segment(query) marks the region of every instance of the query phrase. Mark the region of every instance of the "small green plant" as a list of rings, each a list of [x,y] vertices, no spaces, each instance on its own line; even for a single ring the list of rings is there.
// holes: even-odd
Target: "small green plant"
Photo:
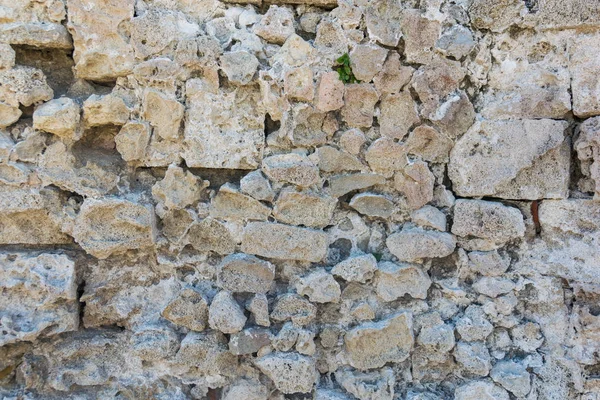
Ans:
[[[354,75],[351,69],[350,64],[350,60],[348,52],[337,59],[336,61],[339,65],[335,68],[338,73],[340,80],[345,83],[359,83],[359,82]]]

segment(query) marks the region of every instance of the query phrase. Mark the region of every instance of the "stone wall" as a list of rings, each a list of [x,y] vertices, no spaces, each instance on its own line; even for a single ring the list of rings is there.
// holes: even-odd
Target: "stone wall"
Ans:
[[[600,3],[596,0],[370,0],[225,0],[0,0],[0,400],[114,399],[347,400],[600,400]]]

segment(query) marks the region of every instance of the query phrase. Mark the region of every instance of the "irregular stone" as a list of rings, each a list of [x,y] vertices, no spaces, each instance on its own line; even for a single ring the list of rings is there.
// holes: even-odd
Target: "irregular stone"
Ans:
[[[371,254],[360,255],[352,256],[334,266],[331,271],[333,275],[338,276],[347,281],[364,283],[372,278],[377,268],[377,259]]]
[[[338,110],[344,106],[344,99],[345,87],[343,82],[339,78],[338,73],[334,71],[324,73],[320,76],[316,94],[315,105],[319,110],[325,112]]]
[[[456,388],[454,395],[456,400],[509,400],[509,395],[507,391],[490,381],[486,380],[484,381],[473,381]]]
[[[273,215],[279,222],[294,225],[303,225],[307,227],[320,228],[330,225],[334,210],[337,203],[336,199],[332,197],[303,192],[297,192],[290,190],[283,190],[279,195],[273,210]]]
[[[252,54],[246,51],[234,51],[223,54],[220,58],[220,65],[230,82],[237,84],[244,85],[249,84],[254,75],[259,64],[258,59]]]
[[[328,146],[324,146],[318,148],[314,153],[318,159],[318,166],[321,171],[330,172],[353,171],[358,171],[364,169],[364,166],[360,160],[356,157],[343,151],[335,149],[334,147]]]
[[[396,94],[391,94],[384,97],[380,105],[380,115],[379,119],[380,127],[380,131],[382,135],[393,139],[402,139],[414,125],[420,122],[415,103],[410,95],[407,91],[403,91]]]
[[[122,98],[111,94],[103,96],[100,96],[93,94],[83,103],[83,117],[85,125],[89,127],[94,127],[108,125],[112,125],[121,126],[126,124],[129,119],[130,111]]]
[[[316,368],[314,359],[297,353],[272,353],[259,359],[255,363],[259,369],[272,380],[278,390],[284,394],[301,393],[307,393],[312,391],[313,387],[317,380],[318,374]]]
[[[282,321],[291,320],[296,325],[306,325],[313,321],[316,316],[317,308],[307,300],[296,294],[289,294],[289,293],[278,297],[270,317],[277,321]]]
[[[501,361],[496,363],[492,369],[490,375],[492,379],[517,397],[526,397],[531,390],[530,375],[523,364],[510,361]]]
[[[469,252],[468,256],[470,264],[469,265],[473,271],[485,276],[500,276],[506,272],[510,265],[510,261],[503,257],[495,250],[491,251],[475,251]]]
[[[308,66],[304,66],[302,67],[294,68],[286,73],[284,80],[284,88],[286,94],[289,99],[300,101],[305,101],[309,102],[313,100],[314,96],[314,85],[313,78],[314,80],[313,72]]]
[[[315,48],[318,50],[321,56],[325,57],[331,61],[330,66],[334,63],[336,59],[348,52],[348,39],[339,21],[334,18],[323,18],[317,27],[316,37],[314,41]]]
[[[272,336],[270,332],[263,328],[249,328],[232,335],[229,342],[229,348],[231,353],[235,355],[249,355],[257,352],[262,348],[270,345]]]
[[[223,290],[216,294],[211,303],[208,312],[208,322],[210,327],[223,333],[228,334],[236,333],[242,330],[247,320],[243,310],[229,292]]]
[[[410,82],[414,69],[411,67],[402,65],[399,54],[396,52],[390,52],[382,68],[373,79],[377,91],[383,95],[398,93]]]
[[[155,229],[154,213],[151,207],[117,198],[94,199],[88,198],[83,203],[75,221],[73,236],[76,242],[88,253],[99,259],[104,259],[115,253],[121,253],[131,249],[138,249],[154,245]]]
[[[435,181],[435,177],[425,162],[421,161],[417,161],[407,165],[402,171],[397,172],[394,176],[394,187],[406,197],[408,207],[414,210],[420,208],[426,204],[433,200],[433,192]]]
[[[388,218],[394,212],[395,206],[393,202],[382,195],[378,195],[371,193],[360,193],[352,197],[349,205],[360,213],[372,217]]]
[[[523,120],[521,121],[484,121],[475,123],[464,136],[460,138],[452,150],[448,167],[448,173],[456,193],[462,196],[491,196],[503,198],[536,200],[542,198],[567,198],[569,178],[569,156],[553,156],[549,161],[540,157],[550,154],[554,150],[558,152],[565,142],[564,133],[568,122],[549,120]]]
[[[513,24],[517,23],[520,19],[521,14],[525,12],[525,3],[515,0],[504,0],[492,3],[484,0],[476,0],[471,3],[468,10],[473,26],[478,29],[487,29],[496,32],[500,32],[506,29]]]
[[[47,132],[52,133],[62,138],[68,139],[77,140],[81,137],[82,132],[78,130],[80,119],[80,108],[72,99],[63,97],[58,99],[51,100],[37,107],[33,115],[33,125],[35,129]]]
[[[485,295],[489,297],[495,298],[501,295],[509,293],[515,288],[515,284],[509,279],[494,277],[482,277],[473,284],[473,289],[477,292],[481,294]]]
[[[3,294],[0,300],[0,318],[1,322],[0,339],[0,346],[22,341],[34,341],[38,336],[45,337],[65,332],[77,330],[79,325],[79,305],[77,297],[77,285],[74,261],[65,255],[45,253],[36,256],[23,254],[13,254],[5,253],[0,255],[0,287]]]
[[[163,179],[155,184],[152,188],[152,194],[155,200],[162,204],[169,209],[182,209],[193,204],[199,200],[204,190],[209,183],[198,178],[189,171],[185,171],[181,168],[172,164],[168,168]]]
[[[474,305],[470,305],[465,311],[464,315],[456,322],[456,330],[460,335],[462,340],[470,342],[475,341],[484,341],[492,332],[494,328],[492,324],[488,320],[482,307]]]
[[[314,395],[314,400],[349,400],[349,397],[343,393],[340,392],[335,390],[325,389],[323,389],[317,388]]]
[[[264,159],[262,165],[262,171],[267,177],[273,181],[287,182],[302,187],[308,187],[317,184],[319,180],[319,169],[312,163],[308,157],[298,154],[290,153],[288,154],[274,155]]]
[[[502,203],[479,200],[467,200],[461,199],[456,201],[454,209],[454,218],[451,230],[453,234],[474,242],[475,247],[477,242],[487,241],[498,245],[502,245],[511,240],[517,239],[524,236],[525,230],[525,226],[521,212],[516,208],[504,206]]]
[[[351,84],[345,85],[344,101],[344,105],[341,110],[342,117],[348,126],[358,128],[363,127],[367,128],[372,126],[375,105],[380,98],[372,85],[364,83],[362,84]]]
[[[409,135],[405,143],[409,154],[417,155],[421,157],[423,160],[431,162],[447,162],[449,159],[449,154],[454,142],[445,135],[433,128],[425,125],[422,125],[415,128]]]
[[[476,44],[472,32],[468,29],[460,25],[454,25],[447,29],[446,29],[436,42],[436,48],[442,52],[445,56],[449,56],[457,60],[460,60],[469,54]]]
[[[406,62],[411,63],[427,64],[434,58],[434,54],[435,45],[441,33],[441,25],[438,21],[429,19],[424,16],[418,10],[406,9],[402,13],[402,20],[401,27],[405,45],[404,51],[406,56]]]
[[[244,176],[240,181],[240,190],[241,192],[251,196],[258,200],[271,202],[274,198],[275,194],[269,182],[260,171],[253,171]]]
[[[0,101],[0,128],[4,128],[9,126],[13,124],[18,121],[22,114],[22,111],[18,107],[14,107],[6,103]]]
[[[476,376],[487,376],[491,368],[491,358],[487,348],[483,342],[471,342],[469,343],[461,341],[457,343],[453,354],[458,364],[469,374]]]
[[[577,151],[577,156],[580,161],[581,174],[592,181],[584,188],[594,192],[594,199],[600,198],[600,117],[597,117],[588,119],[578,126],[576,133],[577,135],[573,148]],[[583,186],[581,180],[579,186]]]
[[[145,159],[146,151],[150,141],[151,133],[151,126],[146,122],[138,122],[130,121],[124,125],[115,137],[116,148],[124,160],[128,162],[141,161]]]
[[[220,332],[212,330],[200,333],[196,332],[189,332],[181,342],[180,346],[174,358],[176,372],[180,367],[185,375],[189,372],[195,372],[192,376],[201,375],[208,375],[212,376],[216,379],[233,376],[238,363],[237,357],[230,353],[227,344],[227,338]]]
[[[350,129],[343,133],[340,138],[339,141],[340,146],[346,151],[351,154],[356,155],[360,153],[362,147],[366,141],[365,135],[358,129]]]
[[[423,227],[427,227],[436,229],[440,231],[446,231],[446,224],[447,226],[446,216],[443,212],[434,207],[426,205],[426,206],[412,212],[411,215],[411,220],[418,225]]]
[[[288,351],[292,349],[298,340],[300,329],[291,322],[285,322],[275,338],[273,342],[273,347],[278,351]]]
[[[251,300],[247,303],[246,309],[251,312],[254,317],[254,322],[258,325],[269,327],[270,325],[268,306],[268,301],[266,295],[258,293],[254,295]]]
[[[386,240],[386,244],[391,253],[397,257],[400,261],[413,262],[425,258],[442,258],[452,254],[456,246],[456,241],[452,235],[448,233],[435,231],[427,231],[420,228],[409,228],[402,231],[391,234]]]
[[[388,52],[386,49],[373,44],[367,43],[369,44],[359,44],[355,46],[349,54],[351,68],[354,75],[359,81],[366,83],[370,82],[374,77],[382,68]]]
[[[327,273],[322,267],[301,278],[295,285],[296,291],[301,295],[307,296],[311,302],[321,303],[338,302],[340,298],[341,292],[340,287],[331,274]]]
[[[40,69],[24,66],[16,66],[14,68],[0,72],[0,101],[17,108],[20,103],[26,107],[50,100],[54,97],[54,93],[51,87],[48,85],[46,77]]]
[[[252,197],[240,193],[233,185],[226,183],[219,190],[216,196],[212,199],[210,207],[210,217],[226,220],[266,220],[271,213],[271,209]]]
[[[427,299],[427,292],[432,283],[427,273],[417,266],[409,264],[398,264],[390,262],[380,262],[377,269],[375,282],[377,295],[385,301],[393,301],[407,294],[414,298],[423,299]]]
[[[403,9],[401,5],[391,0],[385,0],[379,2],[369,3],[365,11],[365,15],[367,30],[370,38],[374,39],[386,46],[396,47],[402,35],[401,26],[397,21],[401,21]]]
[[[417,343],[428,350],[440,353],[446,353],[451,351],[455,344],[454,327],[449,324],[445,324],[437,312],[426,314],[425,318],[421,318],[421,328],[417,339]]]
[[[270,263],[253,256],[241,253],[227,255],[221,262],[218,267],[217,282],[220,287],[231,292],[240,292],[263,293],[268,292],[275,276],[275,267]]]
[[[268,398],[268,388],[258,381],[254,381],[243,379],[241,379],[230,385],[224,390],[222,400],[235,400],[243,398],[247,400],[264,400]],[[249,2],[255,2],[253,0]]]
[[[7,70],[12,69],[15,65],[16,54],[10,45],[5,43],[0,43],[0,70]]]
[[[269,258],[318,262],[322,260],[326,255],[328,246],[327,235],[323,232],[305,228],[294,227],[282,224],[263,222],[251,222],[244,227],[242,242],[242,250],[246,253],[253,254]]]
[[[390,138],[383,137],[378,139],[371,144],[365,153],[365,158],[373,172],[380,174],[387,178],[392,177],[396,171],[403,169],[408,163],[407,155],[408,149],[404,144],[396,142]]]
[[[0,27],[0,41],[4,43],[15,45],[28,46],[39,48],[58,49],[72,49],[73,45],[71,37],[64,26],[56,23],[38,22],[14,22],[12,23],[3,23]]]
[[[86,1],[78,0],[67,0],[69,15],[67,27],[73,38],[75,72],[78,78],[94,81],[111,81],[120,76],[124,76],[132,71],[134,64],[134,57],[132,45],[120,34],[119,25],[132,19],[134,15],[134,0],[127,0],[116,3],[99,0]],[[93,13],[88,12],[92,7],[96,11]]]
[[[198,79],[191,79],[186,82],[186,103],[184,151],[182,155],[189,167],[244,169],[255,169],[260,165],[264,143],[264,111],[261,106],[259,89],[249,85],[230,91],[222,89],[212,91],[206,82]]]
[[[345,337],[345,350],[350,366],[362,370],[382,367],[389,362],[399,363],[408,358],[413,347],[414,342],[412,322],[412,314],[408,312],[400,312],[378,322],[370,322],[362,324],[348,331]]]
[[[465,92],[459,91],[448,96],[433,113],[428,114],[427,117],[443,134],[453,139],[463,135],[472,125],[476,115],[474,107]]]
[[[193,224],[189,229],[186,237],[189,244],[198,251],[203,252],[213,251],[213,252],[224,255],[233,253],[235,250],[235,243],[231,234],[227,227],[220,222],[210,217],[204,219],[201,221]]]
[[[449,60],[440,58],[437,58],[432,62],[420,67],[412,76],[411,85],[422,104],[421,105],[420,114],[428,118],[434,116],[441,104],[450,96],[458,90],[460,82],[466,77],[466,71],[459,62]]]
[[[208,325],[208,304],[206,298],[198,291],[192,288],[186,288],[181,291],[164,309],[161,313],[162,317],[177,325],[179,325],[194,331],[203,331]]]
[[[153,126],[153,133],[166,140],[175,140],[179,138],[179,130],[184,114],[184,106],[176,100],[167,97],[157,91],[149,90],[144,95],[142,107],[143,106],[142,117]]]
[[[290,35],[294,34],[295,30],[294,25],[294,18],[292,13],[287,7],[279,7],[275,5],[271,5],[258,24],[254,28],[254,33],[268,42],[278,44],[283,44]]]
[[[533,352],[539,348],[544,342],[544,338],[541,332],[539,325],[533,322],[525,322],[511,329],[510,336],[512,337],[512,341],[515,346],[521,350],[528,353]]]
[[[382,370],[366,372],[353,371],[346,369],[335,371],[335,378],[344,389],[358,399],[370,399],[393,400],[394,396],[394,388],[396,381],[394,371],[390,368],[382,368]]]
[[[380,185],[385,184],[385,179],[382,175],[366,173],[357,173],[353,174],[336,175],[329,178],[329,189],[331,196],[338,198],[350,192],[371,187],[375,185]]]
[[[288,136],[294,145],[300,147],[312,147],[325,144],[327,140],[327,135],[324,130],[324,126],[326,118],[326,114],[319,111],[310,105],[306,104],[296,104],[292,106],[291,114],[285,114],[282,120],[282,127],[280,131]]]

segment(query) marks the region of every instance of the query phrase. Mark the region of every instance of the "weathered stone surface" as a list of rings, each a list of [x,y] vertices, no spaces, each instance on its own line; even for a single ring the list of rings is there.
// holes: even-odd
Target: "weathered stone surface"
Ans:
[[[318,148],[315,152],[318,158],[318,165],[320,170],[326,172],[356,171],[363,170],[365,167],[359,159],[353,155],[341,150],[338,150],[330,146],[324,146]]]
[[[29,256],[25,254],[13,254],[5,253],[0,255],[0,285],[3,294],[0,300],[0,346],[20,341],[33,341],[39,336],[50,336],[65,332],[77,330],[79,325],[79,305],[77,299],[77,288],[75,264],[67,255],[46,253],[38,256]]]
[[[339,78],[337,72],[328,72],[321,75],[319,81],[316,94],[316,99],[315,104],[318,109],[325,112],[337,110],[344,106],[344,84]]]
[[[184,106],[176,100],[169,98],[158,92],[153,90],[145,92],[142,107],[142,116],[153,128],[153,134],[157,135],[166,140],[173,140],[178,138],[180,125],[184,115]]]
[[[285,294],[285,295],[278,297],[275,305],[271,314],[272,318],[277,321],[282,321],[291,320],[294,324],[305,325],[311,322],[315,318],[317,309],[312,303],[300,296],[293,294]]]
[[[275,196],[275,194],[269,182],[260,171],[253,171],[243,177],[240,181],[240,191],[251,196],[258,200],[271,202]]]
[[[466,373],[476,376],[483,377],[489,374],[491,367],[491,357],[485,344],[481,342],[463,342],[461,341],[456,344],[453,354],[458,364],[463,368]]]
[[[421,14],[418,10],[407,9],[402,12],[402,32],[405,43],[405,51],[408,63],[417,63],[424,64],[430,62],[434,57],[434,52],[435,44],[440,34],[441,28],[439,21],[429,19]]]
[[[415,104],[409,92],[402,91],[397,94],[391,94],[384,97],[381,102],[380,107],[380,115],[379,119],[380,125],[380,131],[383,136],[395,139],[402,139],[414,125],[419,123],[420,121]]]
[[[286,182],[294,184],[301,187],[308,187],[316,184],[319,180],[319,169],[312,163],[308,157],[298,154],[291,153],[291,154],[276,155],[268,157],[263,160],[262,169],[263,173],[273,181]]]
[[[208,325],[208,304],[206,298],[199,292],[191,288],[185,288],[165,308],[161,314],[164,318],[175,324],[185,327],[193,331],[203,331]]]
[[[580,183],[586,191],[593,191],[595,200],[600,196],[600,117],[596,117],[585,120],[577,129],[578,136],[573,146],[577,153],[577,156],[580,161],[580,166],[582,174],[587,178],[591,180],[588,185]]]
[[[220,59],[220,65],[230,81],[234,83],[244,85],[249,83],[252,79],[255,73],[259,63],[257,57],[246,51],[238,51],[234,52],[229,52],[222,55]]]
[[[246,309],[252,313],[254,320],[257,325],[269,327],[270,325],[268,306],[268,301],[266,295],[262,294],[255,294],[252,298],[246,305]]]
[[[361,193],[353,196],[349,204],[350,206],[360,213],[368,216],[375,217],[388,218],[394,211],[395,207],[393,202],[384,196],[370,193]]]
[[[424,299],[427,298],[427,291],[431,284],[431,280],[427,274],[419,266],[408,264],[398,264],[390,262],[380,262],[378,266],[376,274],[376,289],[377,295],[385,301],[393,301],[407,294],[414,298]]]
[[[203,190],[208,184],[192,174],[192,173],[174,165],[170,165],[167,170],[163,179],[155,184],[152,188],[152,194],[155,199],[169,209],[181,209],[193,204],[199,200]]]
[[[329,196],[322,196],[312,193],[289,191],[290,190],[281,192],[275,204],[273,211],[273,215],[279,222],[294,225],[302,225],[315,228],[322,228],[330,224],[337,201],[336,199]]]
[[[247,253],[269,258],[295,260],[300,260],[317,262],[323,259],[326,254],[327,248],[327,238],[326,234],[320,231],[304,228],[294,227],[282,224],[263,222],[251,222],[244,229],[242,241],[242,250]]]
[[[134,57],[132,45],[119,34],[119,25],[131,19],[134,15],[134,0],[115,3],[102,0],[94,0],[90,2],[79,0],[68,0],[67,5],[69,12],[69,21],[67,26],[73,38],[74,58],[76,64],[75,71],[79,78],[95,81],[109,81],[128,74],[134,66]],[[98,11],[89,13],[90,7]]]
[[[424,227],[428,227],[436,229],[440,231],[446,231],[446,227],[447,223],[446,216],[443,212],[432,206],[429,206],[425,206],[412,212],[411,215],[411,220],[418,225]]]
[[[530,379],[530,375],[525,366],[522,364],[510,361],[497,362],[492,369],[490,375],[492,379],[510,392],[519,397],[525,397],[531,391]]]
[[[349,364],[355,368],[363,370],[382,367],[389,362],[401,362],[409,357],[414,342],[412,320],[412,314],[408,312],[401,312],[378,322],[371,322],[363,324],[349,331],[345,337],[345,349],[348,359]]]
[[[456,245],[456,241],[452,235],[448,233],[435,231],[427,231],[420,228],[410,228],[393,234],[388,237],[386,241],[387,246],[391,253],[395,255],[400,261],[413,262],[425,258],[436,258],[445,257],[451,254],[454,250]]]
[[[493,325],[488,321],[482,308],[471,304],[465,311],[464,315],[456,322],[456,329],[463,341],[483,341],[493,332]]]
[[[369,399],[367,398],[386,400],[392,400],[394,395],[395,375],[391,368],[383,368],[378,371],[365,372],[353,371],[347,369],[336,371],[335,375],[336,379],[347,392],[359,399]]]
[[[386,49],[373,44],[360,44],[355,46],[349,54],[352,71],[355,77],[360,81],[368,83],[373,79],[375,75],[382,67],[388,53]]]
[[[338,276],[347,281],[354,281],[363,283],[372,278],[377,268],[377,259],[371,254],[364,254],[350,257],[334,266],[331,271],[333,275]]]
[[[407,154],[408,150],[406,146],[400,143],[398,143],[389,138],[384,137],[376,140],[369,147],[365,153],[365,158],[373,172],[380,174],[387,178],[392,177],[396,171],[403,169],[408,164]]]
[[[242,309],[230,293],[226,291],[221,291],[213,298],[208,311],[208,323],[211,328],[226,334],[231,334],[236,333],[242,330],[247,320]]]
[[[270,43],[283,44],[290,35],[294,34],[294,16],[288,8],[272,5],[254,28],[254,33],[256,34]]]
[[[492,382],[488,380],[482,381],[472,381],[457,388],[454,395],[456,400],[475,400],[479,399],[484,400],[508,400],[509,396],[506,390],[496,385]]]
[[[468,9],[469,14],[474,26],[478,29],[488,29],[495,32],[500,32],[506,29],[511,25],[519,21],[519,17],[525,10],[525,4],[516,0],[505,0],[491,3],[484,0],[476,0],[471,3]]]
[[[40,48],[61,49],[73,49],[73,44],[71,38],[67,30],[63,25],[55,23],[23,22],[14,22],[0,25],[0,42],[16,45],[22,45]]]
[[[330,192],[333,197],[340,197],[352,191],[367,188],[385,183],[385,179],[382,175],[366,173],[355,173],[357,174],[336,175],[329,178],[329,182]]]
[[[314,359],[295,353],[272,353],[257,360],[256,364],[260,370],[268,376],[274,383],[277,389],[286,394],[299,393],[307,393],[311,391],[317,379],[317,372]]]
[[[193,79],[186,82],[186,120],[184,133],[185,137],[185,149],[182,155],[189,167],[248,169],[255,169],[261,162],[264,143],[264,113],[259,105],[260,92],[250,86],[241,88],[228,92],[219,89],[215,91],[210,90],[207,83],[198,79]]]
[[[371,84],[351,84],[346,86],[344,96],[344,105],[341,110],[342,117],[349,127],[364,127],[368,128],[372,125],[375,105],[379,98],[378,94]]]
[[[86,126],[93,127],[108,125],[116,125],[121,126],[128,122],[130,111],[122,98],[114,95],[98,96],[94,94],[89,97],[83,104],[83,119]]]
[[[303,277],[296,283],[296,291],[301,295],[307,296],[311,302],[321,303],[336,302],[340,299],[341,291],[339,284],[336,281],[331,274],[327,273],[324,269],[318,269]]]
[[[270,208],[264,205],[259,201],[249,196],[240,193],[236,188],[229,184],[225,184],[220,188],[218,194],[211,200],[210,213],[211,217],[226,220],[266,220],[271,212]]]
[[[17,66],[14,68],[0,71],[0,100],[16,108],[20,104],[26,107],[44,102],[52,99],[54,95],[52,88],[48,85],[46,76],[40,69],[24,66]]]
[[[423,160],[431,162],[447,162],[449,158],[449,153],[453,146],[453,142],[445,135],[439,132],[435,129],[426,125],[422,125],[415,128],[409,135],[405,143],[408,149],[409,154],[420,155]]]
[[[270,263],[253,256],[241,253],[226,256],[218,267],[218,284],[226,290],[233,292],[265,293],[269,290],[275,276],[275,267]]]
[[[564,132],[568,124],[564,121],[544,120],[524,120],[522,121],[484,121],[476,123],[464,136],[460,138],[452,150],[448,167],[448,172],[456,193],[462,196],[489,196],[518,199],[563,198],[567,197],[569,177],[569,154],[562,156],[550,152],[559,151],[565,142]],[[552,157],[545,160],[544,156]]]
[[[418,209],[433,200],[433,191],[435,182],[435,178],[429,169],[428,164],[422,161],[417,161],[406,166],[402,171],[398,172],[394,175],[394,185],[397,190],[405,196],[408,206],[412,209]]]
[[[452,233],[466,239],[470,239],[475,243],[479,241],[485,241],[501,245],[510,240],[517,239],[524,236],[525,230],[525,226],[521,212],[515,208],[504,206],[502,203],[479,200],[461,200],[456,200],[454,211],[454,219],[452,227]]]
[[[80,108],[71,98],[61,98],[59,99],[51,100],[36,108],[33,117],[33,124],[34,128],[40,130],[51,133],[66,139],[72,139],[77,140],[81,136],[81,132],[77,132],[80,120]]]
[[[193,224],[189,229],[186,238],[189,244],[198,251],[210,251],[224,255],[233,253],[235,249],[235,243],[230,231],[219,221],[209,217],[204,219],[201,221]]]
[[[596,34],[581,36],[570,46],[569,63],[569,70],[571,74],[571,87],[573,98],[573,113],[577,116],[583,118],[598,115],[600,115],[600,89],[596,80],[591,72],[600,66],[600,61],[592,55],[599,49],[598,38],[600,37]]]

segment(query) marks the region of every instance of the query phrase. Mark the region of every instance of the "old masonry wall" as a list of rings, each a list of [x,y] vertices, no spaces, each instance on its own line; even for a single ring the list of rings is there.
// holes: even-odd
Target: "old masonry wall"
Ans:
[[[260,0],[0,0],[0,400],[118,399],[305,400],[600,400],[600,35],[600,2],[593,0]]]

